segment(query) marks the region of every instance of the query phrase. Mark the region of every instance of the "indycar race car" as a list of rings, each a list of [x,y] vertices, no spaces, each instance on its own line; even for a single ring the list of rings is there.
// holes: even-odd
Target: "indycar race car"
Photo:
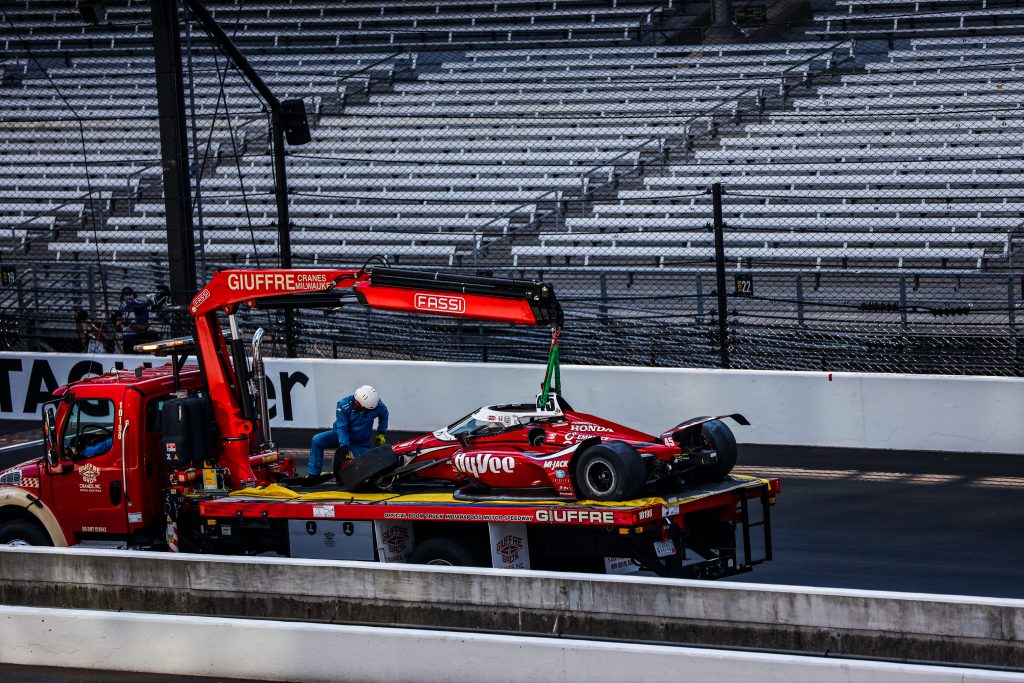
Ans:
[[[369,486],[392,490],[412,485],[456,487],[455,497],[466,500],[551,497],[605,501],[632,500],[650,489],[724,480],[738,459],[735,436],[722,420],[727,417],[744,426],[750,423],[740,414],[693,418],[683,422],[656,437],[595,416],[573,411],[565,401],[553,393],[542,409],[532,404],[486,406],[432,433],[372,450],[348,463],[335,457],[335,479],[348,491]]]

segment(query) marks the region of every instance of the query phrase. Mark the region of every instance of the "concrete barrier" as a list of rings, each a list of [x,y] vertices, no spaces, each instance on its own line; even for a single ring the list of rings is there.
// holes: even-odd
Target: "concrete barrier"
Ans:
[[[1024,680],[1024,675],[983,670],[678,647],[440,631],[109,612],[9,607],[0,607],[0,664],[55,666],[174,675],[197,675],[262,680],[300,680],[314,682],[402,683],[406,681],[458,683],[671,680],[705,681],[754,680],[770,683],[992,683]]]
[[[0,604],[283,619],[371,625],[436,626],[495,632],[741,648],[1024,669],[1024,600],[998,599],[779,586],[497,570],[268,558],[180,556],[121,551],[0,547]]]
[[[1015,378],[801,372],[737,371],[656,368],[565,366],[562,373],[567,397],[576,409],[613,419],[658,434],[686,418],[700,415],[742,412],[754,424],[734,430],[741,443],[873,449],[1007,453],[1019,454],[1024,440],[1024,380]],[[533,401],[543,375],[542,365],[329,360],[269,359],[268,369],[272,398],[272,423],[275,427],[316,428],[332,424],[336,399],[364,382],[376,385],[392,411],[392,429],[414,431],[433,430],[484,404]],[[103,371],[119,363],[129,370],[144,361],[164,362],[137,356],[94,356],[0,353],[0,419],[36,419],[46,392],[89,371]]]

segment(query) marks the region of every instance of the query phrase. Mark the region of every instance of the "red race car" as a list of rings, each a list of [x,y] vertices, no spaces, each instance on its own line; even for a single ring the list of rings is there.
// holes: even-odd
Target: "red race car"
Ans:
[[[394,490],[412,486],[457,488],[456,497],[469,500],[518,497],[556,497],[568,500],[630,500],[665,485],[677,486],[724,480],[737,460],[737,445],[731,430],[721,420],[727,417],[744,426],[750,423],[740,414],[695,418],[681,423],[656,437],[589,414],[574,411],[562,398],[552,395],[543,410],[532,404],[486,406],[432,433],[371,451],[346,464],[335,459],[335,478],[348,490],[368,486]]]

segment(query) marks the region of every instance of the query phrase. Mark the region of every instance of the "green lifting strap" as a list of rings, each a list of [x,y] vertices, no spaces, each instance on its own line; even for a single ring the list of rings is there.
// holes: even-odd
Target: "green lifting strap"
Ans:
[[[552,339],[541,396],[537,407],[543,409],[547,404],[549,396],[552,390],[556,393],[561,393],[560,367],[559,356],[558,338],[560,334],[560,330],[553,330],[552,335]]]

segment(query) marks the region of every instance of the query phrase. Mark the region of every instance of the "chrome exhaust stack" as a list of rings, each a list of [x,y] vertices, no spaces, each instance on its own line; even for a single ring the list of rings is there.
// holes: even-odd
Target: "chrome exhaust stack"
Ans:
[[[274,446],[271,435],[268,401],[266,373],[261,348],[264,335],[264,328],[258,328],[252,336],[252,378],[255,385],[255,390],[257,401],[257,409],[261,426],[261,434],[262,444],[270,449]]]

